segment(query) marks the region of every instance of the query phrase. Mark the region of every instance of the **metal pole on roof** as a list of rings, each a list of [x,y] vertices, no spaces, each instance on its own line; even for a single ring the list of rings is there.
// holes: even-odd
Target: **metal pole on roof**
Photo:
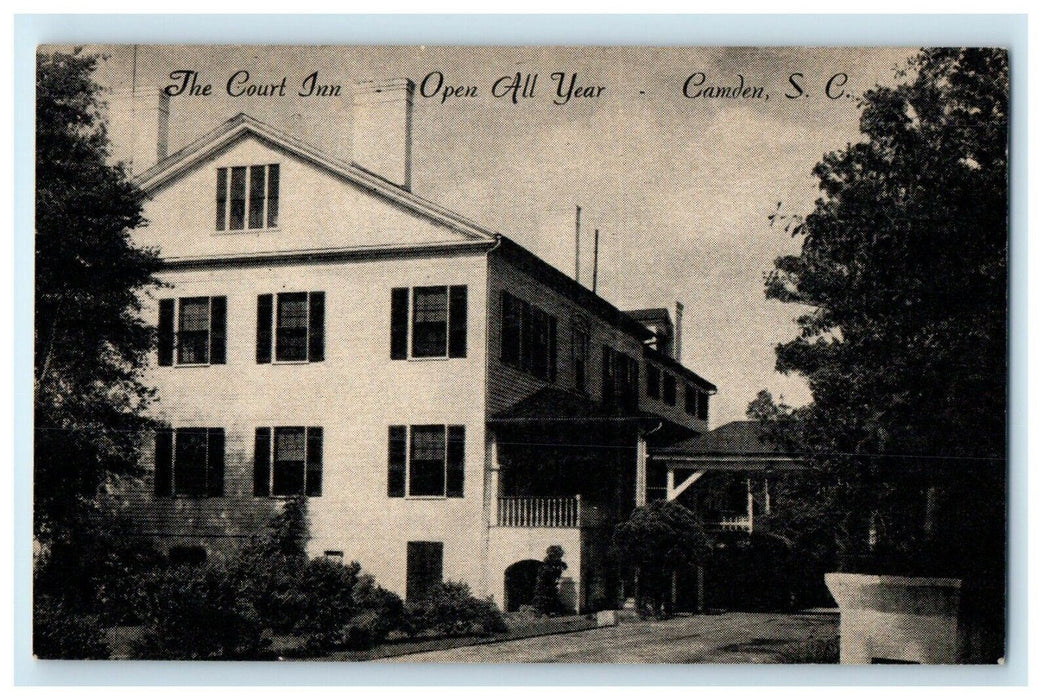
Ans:
[[[599,230],[595,228],[594,239],[594,251],[593,272],[592,291],[596,293],[598,281],[598,270],[599,248]]]
[[[576,207],[575,228],[575,280],[577,284],[580,282],[581,232],[581,206],[577,205]]]

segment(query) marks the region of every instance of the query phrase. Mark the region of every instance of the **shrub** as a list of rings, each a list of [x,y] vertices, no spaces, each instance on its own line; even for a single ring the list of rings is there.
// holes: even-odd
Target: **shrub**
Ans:
[[[559,596],[558,583],[567,566],[563,560],[564,552],[562,547],[554,545],[547,548],[546,555],[537,573],[536,586],[532,605],[540,613],[546,615],[559,614],[563,612],[563,607]]]
[[[709,546],[702,525],[688,509],[673,501],[656,500],[634,510],[629,519],[616,525],[613,537],[614,546],[627,565],[637,568],[640,573],[638,598],[639,610],[643,602],[650,602],[656,616],[665,616],[672,613],[671,589],[674,572],[682,568],[700,566],[705,559]]]
[[[53,599],[38,595],[34,601],[33,620],[33,652],[36,657],[43,659],[109,659],[110,649],[105,636],[105,629],[97,616],[77,614],[67,606]]]
[[[409,605],[408,612],[412,630],[417,633],[427,632],[444,636],[453,636],[470,634],[489,635],[506,630],[506,625],[492,598],[480,599],[473,597],[467,584],[459,582],[444,582],[433,587],[423,599]]]
[[[142,596],[145,601],[147,626],[141,639],[132,645],[132,657],[142,659],[253,659],[266,657],[269,641],[262,638],[263,626],[259,617],[250,604],[238,594],[227,566],[220,563],[201,566],[180,566],[153,572],[141,578]]]

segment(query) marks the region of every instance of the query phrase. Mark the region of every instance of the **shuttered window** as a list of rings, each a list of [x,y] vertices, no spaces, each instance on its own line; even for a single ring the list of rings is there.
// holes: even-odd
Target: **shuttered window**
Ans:
[[[278,293],[274,304],[274,295],[259,295],[257,306],[257,324],[256,359],[258,363],[270,363],[274,358],[278,362],[323,362],[325,355],[325,292]]]
[[[388,496],[397,498],[406,496],[459,498],[464,496],[465,466],[465,426],[424,425],[408,426],[398,425],[388,427]]]
[[[651,363],[646,363],[646,393],[649,398],[659,400],[661,397],[661,384],[662,378],[660,369]]]
[[[676,405],[677,397],[677,378],[672,374],[668,373],[664,373],[663,380],[663,400],[665,404],[672,406]]]
[[[319,427],[258,427],[255,434],[254,487],[253,491],[255,496],[291,496],[295,495],[322,496],[323,456],[323,429]]]
[[[222,364],[226,363],[226,296],[160,300],[158,324],[158,362],[161,366]]]
[[[581,392],[587,392],[587,369],[589,362],[590,334],[583,326],[576,325],[573,329],[572,336],[572,358],[574,377],[574,387]]]
[[[557,364],[557,319],[541,309],[519,299],[503,290],[501,297],[502,302],[501,325],[501,360],[506,364],[546,381],[552,381],[556,378]]]
[[[404,288],[391,289],[390,359],[401,360],[410,358],[461,358],[467,356],[467,287],[463,285]]]
[[[224,486],[225,437],[223,428],[180,428],[174,430],[166,428],[157,431],[156,439],[154,487],[157,496],[222,496]]]

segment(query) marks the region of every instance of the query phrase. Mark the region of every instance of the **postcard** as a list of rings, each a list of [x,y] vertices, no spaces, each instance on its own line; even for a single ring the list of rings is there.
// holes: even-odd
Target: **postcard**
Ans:
[[[33,652],[39,659],[154,659],[500,663],[993,664],[1005,659],[1010,53],[996,48],[543,47],[171,45],[39,46],[36,67]]]

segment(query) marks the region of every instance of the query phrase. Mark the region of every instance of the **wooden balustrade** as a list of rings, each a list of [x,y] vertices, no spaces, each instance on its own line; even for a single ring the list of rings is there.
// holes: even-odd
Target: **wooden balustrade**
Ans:
[[[581,511],[580,496],[572,497],[550,498],[499,498],[497,504],[497,527],[546,528],[579,528]]]

